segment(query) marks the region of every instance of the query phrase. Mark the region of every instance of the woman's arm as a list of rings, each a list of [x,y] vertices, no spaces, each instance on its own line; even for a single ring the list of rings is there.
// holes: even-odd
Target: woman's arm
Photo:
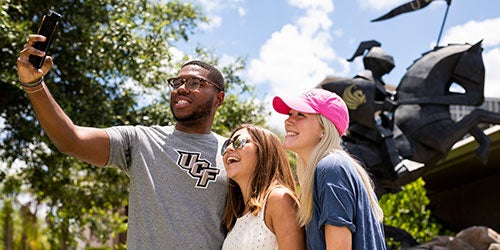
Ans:
[[[350,230],[346,227],[339,227],[328,224],[326,224],[324,228],[325,233],[326,249],[329,250],[338,250],[342,249],[343,250],[352,249],[352,234]]]
[[[297,218],[297,214],[298,206],[295,200],[290,193],[290,191],[284,188],[275,188],[269,195],[266,206],[265,215],[265,222],[269,229],[276,235],[279,246],[279,249],[306,249],[305,234],[304,227],[299,226]]]

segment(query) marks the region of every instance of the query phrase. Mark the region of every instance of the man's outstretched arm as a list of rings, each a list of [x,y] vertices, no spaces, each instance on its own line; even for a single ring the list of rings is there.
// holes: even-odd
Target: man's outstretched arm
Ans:
[[[34,42],[45,41],[45,37],[38,35],[30,35],[27,43],[21,52],[17,60],[17,67],[19,79],[23,88],[27,94],[29,98],[39,122],[44,130],[60,152],[67,154],[81,160],[97,166],[104,166],[107,162],[109,158],[109,136],[103,129],[77,126],[72,121],[61,108],[50,93],[42,78],[47,74],[53,64],[51,57],[47,56],[41,69],[36,69],[29,61],[29,55],[43,56],[46,53],[33,47]]]

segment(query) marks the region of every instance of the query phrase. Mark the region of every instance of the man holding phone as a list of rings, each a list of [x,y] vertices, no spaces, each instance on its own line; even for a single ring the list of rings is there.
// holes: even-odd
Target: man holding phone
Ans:
[[[56,12],[51,10],[49,13],[43,16],[42,21],[37,33],[46,37],[45,42],[38,42],[34,44],[34,48],[47,52],[49,47],[50,47],[51,41],[55,33],[57,27],[61,18],[60,14]],[[29,59],[32,64],[38,69],[42,67],[45,57],[42,57],[31,55]]]
[[[172,87],[170,107],[176,121],[175,126],[120,126],[105,128],[82,127],[74,124],[51,95],[43,78],[51,68],[53,64],[52,58],[34,47],[34,43],[46,41],[46,37],[39,35],[31,35],[17,60],[17,68],[20,84],[28,96],[41,126],[59,151],[96,166],[117,166],[130,177],[129,211],[127,241],[127,249],[220,249],[226,233],[221,223],[227,192],[227,178],[219,152],[225,138],[210,131],[215,113],[224,100],[224,80],[221,72],[211,65],[200,61],[189,61],[182,66],[176,78],[169,79],[168,83]],[[29,60],[30,55],[46,57],[42,67],[38,70]]]

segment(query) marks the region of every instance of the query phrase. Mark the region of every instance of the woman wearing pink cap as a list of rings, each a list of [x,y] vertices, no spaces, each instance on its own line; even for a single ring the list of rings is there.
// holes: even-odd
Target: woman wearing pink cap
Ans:
[[[383,214],[373,189],[372,181],[363,167],[346,152],[341,147],[341,137],[346,132],[349,122],[348,110],[343,100],[333,92],[321,89],[312,89],[297,97],[290,98],[278,97],[273,98],[273,106],[276,111],[289,116],[285,121],[286,135],[283,144],[285,149],[295,152],[297,156],[297,169],[300,188],[299,201],[300,199],[299,218],[300,225],[306,226],[306,234],[308,249],[386,249],[382,222]]]

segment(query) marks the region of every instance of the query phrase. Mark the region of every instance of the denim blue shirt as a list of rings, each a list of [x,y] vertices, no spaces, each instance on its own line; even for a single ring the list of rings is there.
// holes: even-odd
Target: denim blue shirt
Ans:
[[[383,227],[381,223],[376,219],[372,211],[367,191],[363,184],[360,176],[355,169],[354,162],[346,155],[342,152],[336,151],[323,158],[318,164],[315,173],[313,191],[313,199],[314,207],[313,216],[306,228],[307,241],[308,249],[326,249],[324,229],[325,224],[328,224],[340,227],[347,227],[352,233],[352,245],[353,249],[365,249],[369,250],[380,249],[386,249]]]

